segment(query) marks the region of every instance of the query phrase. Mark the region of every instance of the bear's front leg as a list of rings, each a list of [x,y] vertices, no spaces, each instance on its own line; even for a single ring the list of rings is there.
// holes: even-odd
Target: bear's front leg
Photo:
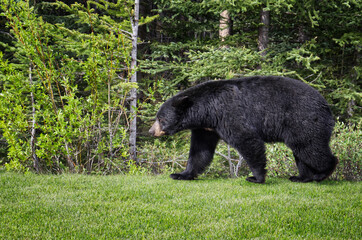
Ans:
[[[202,129],[193,129],[191,136],[191,145],[186,170],[180,173],[171,174],[170,177],[176,180],[192,180],[196,178],[200,174],[208,167],[212,160],[219,138],[218,134],[215,132]]]

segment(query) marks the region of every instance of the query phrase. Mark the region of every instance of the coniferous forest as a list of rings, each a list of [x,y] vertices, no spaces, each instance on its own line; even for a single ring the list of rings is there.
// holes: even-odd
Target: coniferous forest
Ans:
[[[245,76],[266,75],[286,76],[304,81],[319,91],[329,103],[336,121],[335,131],[331,141],[331,149],[339,159],[339,164],[331,179],[361,180],[362,152],[362,106],[361,102],[362,72],[362,0],[225,0],[221,1],[205,0],[146,0],[142,1],[116,0],[72,1],[0,0],[0,169],[23,172],[31,171],[39,173],[61,173],[65,172],[103,174],[138,172],[161,173],[184,168],[188,157],[190,133],[184,132],[171,136],[153,138],[147,133],[158,109],[165,100],[182,90],[208,80],[231,79]],[[217,176],[242,176],[250,173],[238,153],[224,143],[219,143],[214,161],[205,174]],[[282,144],[269,144],[267,148],[268,174],[272,176],[287,176],[296,171],[292,153]]]

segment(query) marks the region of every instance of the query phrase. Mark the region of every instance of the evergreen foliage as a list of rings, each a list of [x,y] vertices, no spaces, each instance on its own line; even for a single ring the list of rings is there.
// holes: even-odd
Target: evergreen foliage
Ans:
[[[239,76],[254,75],[287,75],[304,81],[319,89],[331,104],[335,115],[344,121],[357,121],[362,117],[361,96],[361,37],[360,28],[362,24],[362,2],[353,0],[337,1],[284,0],[234,1],[182,1],[174,0],[168,1],[156,0],[157,10],[163,23],[158,29],[161,35],[159,41],[155,41],[151,47],[151,64],[148,60],[144,66],[147,73],[158,73],[165,72],[165,76],[170,82],[181,83],[188,86],[207,79],[235,78]],[[271,23],[269,34],[269,44],[267,56],[263,59],[257,56],[257,45],[259,21],[259,12],[263,9],[270,11]],[[220,13],[224,10],[229,10],[231,21],[232,35],[227,38],[225,42],[221,42],[217,33],[220,19]]]

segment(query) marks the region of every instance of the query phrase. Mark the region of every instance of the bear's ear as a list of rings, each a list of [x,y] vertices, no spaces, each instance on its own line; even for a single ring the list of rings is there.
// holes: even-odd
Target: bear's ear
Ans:
[[[192,106],[193,104],[193,103],[189,96],[184,96],[180,97],[176,99],[172,102],[172,106],[177,108],[180,109],[186,109]]]

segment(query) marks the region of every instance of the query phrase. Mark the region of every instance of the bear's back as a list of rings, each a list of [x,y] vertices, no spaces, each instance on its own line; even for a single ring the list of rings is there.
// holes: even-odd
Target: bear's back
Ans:
[[[219,122],[224,121],[226,125],[247,125],[260,130],[266,141],[271,136],[270,140],[277,140],[282,137],[282,133],[281,129],[296,133],[304,130],[308,131],[308,128],[322,128],[331,129],[334,124],[333,118],[327,102],[318,91],[301,81],[285,77],[271,76],[256,76],[243,78],[227,80],[209,81],[192,87],[180,94],[190,96],[198,106],[196,109],[201,113],[200,109],[215,109],[211,115],[215,115]]]
[[[278,108],[278,110],[287,110],[291,108],[310,110],[321,105],[327,105],[326,100],[321,96],[319,92],[307,84],[301,81],[289,78],[277,76],[253,76],[238,79],[210,81],[202,83],[190,88],[179,94],[180,96],[185,95],[197,98],[217,98],[224,99],[227,101],[232,101],[237,99],[241,102],[245,102],[249,106],[271,108]]]

